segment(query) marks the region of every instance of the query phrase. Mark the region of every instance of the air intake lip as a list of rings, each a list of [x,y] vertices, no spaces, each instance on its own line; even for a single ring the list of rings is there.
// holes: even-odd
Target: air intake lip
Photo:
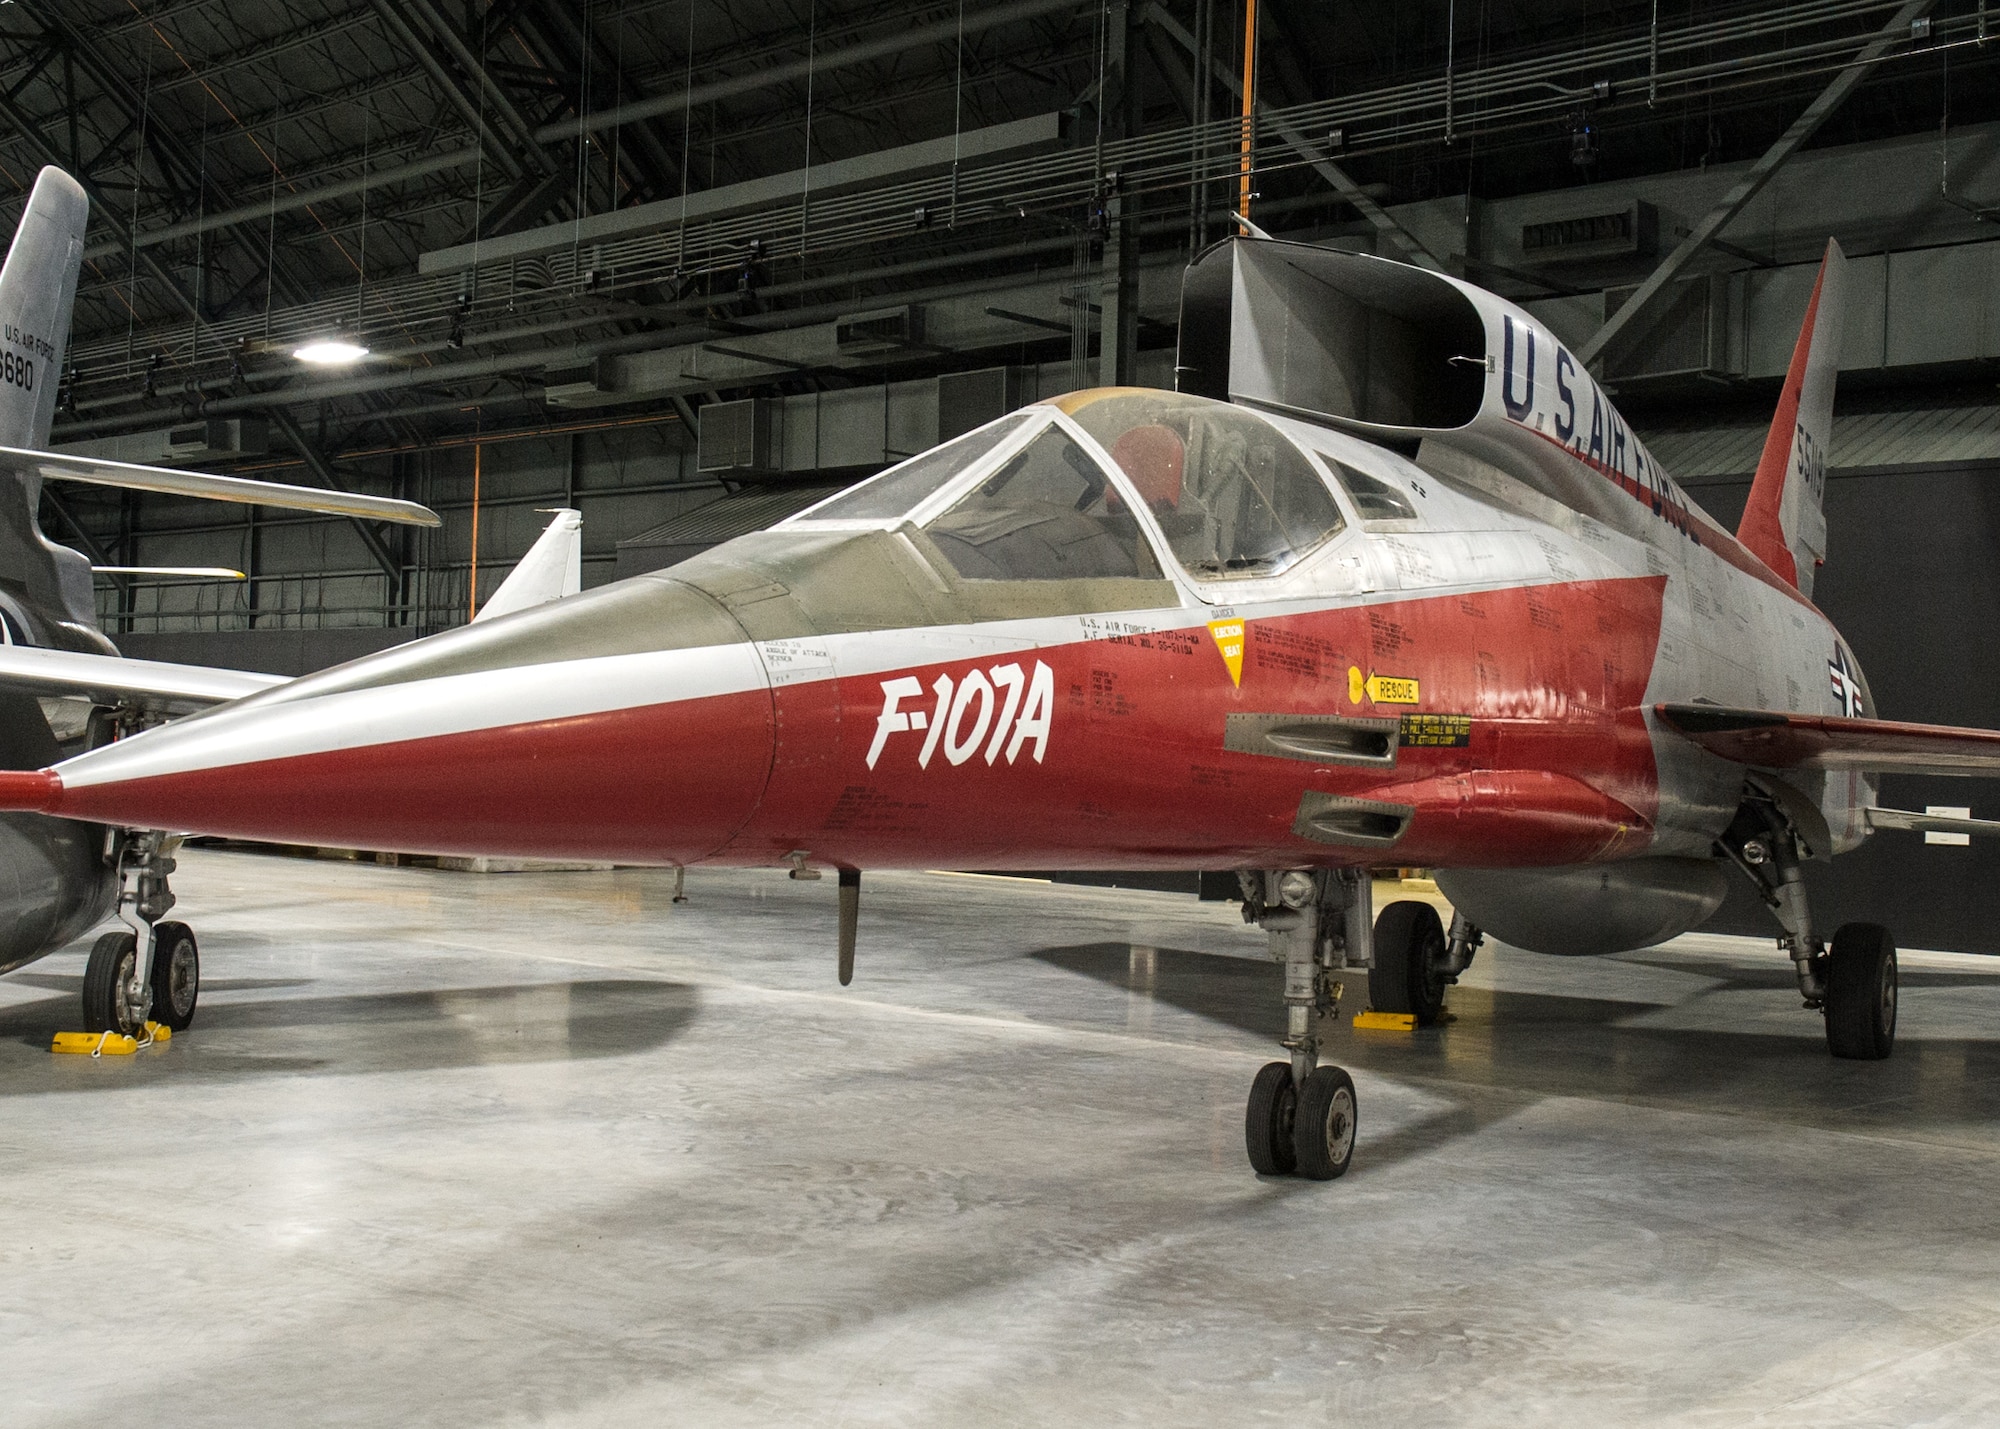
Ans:
[[[1308,791],[1302,798],[1292,831],[1298,836],[1320,843],[1386,848],[1400,840],[1407,831],[1415,811],[1412,806]]]
[[[1290,759],[1317,764],[1340,764],[1387,768],[1395,766],[1400,740],[1399,719],[1297,714],[1234,713],[1226,716],[1224,748],[1232,752]]]

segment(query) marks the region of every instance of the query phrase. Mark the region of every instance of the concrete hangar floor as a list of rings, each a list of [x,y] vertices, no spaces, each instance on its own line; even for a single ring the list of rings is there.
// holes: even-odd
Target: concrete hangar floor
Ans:
[[[669,873],[474,875],[189,851],[175,883],[207,954],[201,1013],[190,1034],[126,1060],[50,1057],[48,1037],[74,1018],[81,950],[0,981],[0,1421],[12,1427],[149,1421],[175,1425],[1024,1424],[1990,1424],[2000,1417],[2000,964],[1968,957],[1907,955],[1900,1043],[1889,1063],[1833,1062],[1768,946],[1701,935],[1619,959],[1563,963],[1489,945],[1454,998],[1455,1024],[1412,1036],[1340,1030],[1331,1053],[1358,1081],[1362,1145],[1344,1181],[1258,1180],[1244,1163],[1241,1090],[1281,1027],[1278,973],[1233,908],[1172,896],[916,874],[869,879],[855,985],[834,984],[832,888],[767,873],[697,873],[676,907]]]

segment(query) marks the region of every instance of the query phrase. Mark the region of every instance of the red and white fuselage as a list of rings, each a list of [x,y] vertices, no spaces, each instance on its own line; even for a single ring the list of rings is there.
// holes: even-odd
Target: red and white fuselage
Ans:
[[[1298,407],[1111,388],[1033,406],[783,523],[661,572],[398,648],[113,744],[38,774],[5,775],[7,803],[105,823],[311,844],[642,863],[984,868],[1261,868],[1375,864],[1524,869],[1707,859],[1743,797],[1743,769],[1657,725],[1663,702],[1857,716],[1873,709],[1852,655],[1810,600],[1688,501],[1554,336],[1518,309],[1467,285],[1425,274],[1476,315],[1485,371],[1450,430],[1286,415]],[[1836,851],[1859,840],[1872,791],[1858,774],[1800,773],[1791,792],[1820,811]]]

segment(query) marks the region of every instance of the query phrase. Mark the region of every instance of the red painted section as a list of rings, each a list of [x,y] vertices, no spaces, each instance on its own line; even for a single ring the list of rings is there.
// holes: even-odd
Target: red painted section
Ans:
[[[711,855],[745,822],[764,793],[772,762],[772,701],[759,691],[234,766],[64,791],[55,809],[68,817],[281,842],[433,853],[691,863]]]
[[[1782,496],[1791,472],[1791,457],[1803,384],[1805,378],[1825,272],[1823,259],[1772,422],[1737,534],[1743,546],[1794,587],[1798,586],[1796,561],[1786,542],[1780,518]]]
[[[774,780],[770,796],[720,861],[766,865],[804,848],[819,862],[867,868],[1221,868],[1307,862],[1561,863],[1645,845],[1658,803],[1657,776],[1642,707],[1659,639],[1663,577],[1520,588],[1247,621],[1241,687],[1234,685],[1207,629],[1126,635],[1036,652],[962,659],[840,681],[840,754]],[[889,679],[911,676],[924,692],[900,705],[936,717],[935,680],[1043,660],[1051,667],[1056,705],[1044,759],[985,760],[985,746],[954,766],[941,738],[927,767],[918,764],[928,729],[893,733],[872,771],[864,763]],[[1225,721],[1231,712],[1390,716],[1430,712],[1470,718],[1463,747],[1405,747],[1394,770],[1334,765],[1224,751]],[[1497,809],[1477,819],[1448,801],[1474,785],[1425,785],[1442,802],[1425,810],[1393,853],[1329,846],[1291,832],[1305,791],[1387,799],[1386,788],[1500,769]],[[1350,671],[1418,680],[1422,701],[1413,707],[1350,699]],[[777,690],[781,724],[789,732],[805,700],[825,701],[824,686]],[[979,705],[972,702],[957,734],[964,745]]]
[[[1503,770],[1454,775],[1384,788],[1370,797],[1414,807],[1416,813],[1404,842],[1426,850],[1422,863],[1458,867],[1539,865],[1581,863],[1640,851],[1650,838],[1650,824],[1629,808],[1575,776],[1546,770]]]
[[[1219,868],[1317,863],[1558,864],[1638,853],[1648,844],[1659,791],[1642,705],[1659,639],[1664,576],[1517,588],[1247,620],[1239,686],[1207,629],[1125,634],[1106,616],[1101,638],[1036,651],[991,653],[836,680],[801,672],[752,692],[63,791],[53,810],[77,818],[289,842],[462,854],[772,865],[803,849],[814,863],[870,868]],[[1451,716],[1429,746],[1409,734],[1394,768],[1319,763],[1223,748],[1230,713]],[[1328,844],[1292,832],[1308,791],[1413,805],[1412,827],[1393,850]],[[866,765],[891,683],[900,679],[907,720],[884,739],[875,768]],[[1381,703],[1353,685],[1372,676],[1417,684],[1416,703]],[[1045,740],[1022,735],[1030,714],[1046,714]],[[938,703],[939,677],[972,696]],[[967,635],[956,631],[931,648],[966,651]],[[1018,699],[1007,698],[1009,666],[1019,668]],[[920,659],[926,631],[903,634]]]
[[[62,784],[58,775],[51,770],[14,771],[0,771],[0,810],[46,812],[54,808],[62,793]]]

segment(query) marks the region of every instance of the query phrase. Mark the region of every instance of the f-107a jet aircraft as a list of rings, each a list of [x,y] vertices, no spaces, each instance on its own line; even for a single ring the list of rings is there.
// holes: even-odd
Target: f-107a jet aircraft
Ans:
[[[0,773],[0,805],[125,828],[448,853],[837,870],[842,980],[849,972],[862,869],[1232,869],[1285,974],[1288,1055],[1256,1076],[1245,1113],[1248,1157],[1258,1171],[1331,1179],[1350,1165],[1357,1117],[1352,1080],[1319,1056],[1340,973],[1365,968],[1373,1006],[1430,1022],[1486,934],[1552,954],[1642,947],[1700,925],[1744,875],[1772,908],[1802,994],[1837,1057],[1887,1057],[1895,1037],[1896,947],[1881,926],[1814,922],[1798,869],[1855,847],[1877,826],[1990,831],[1992,826],[1876,808],[1875,772],[2000,773],[2000,733],[1881,722],[1854,654],[1810,599],[1826,544],[1821,502],[1839,336],[1843,259],[1829,247],[1740,531],[1719,529],[1658,464],[1564,344],[1523,310],[1465,282],[1372,257],[1246,237],[1204,251],[1184,278],[1178,392],[1106,388],[1031,404],[762,531],[671,568],[366,658],[31,771]],[[1371,908],[1369,867],[1430,866],[1457,912],[1448,928],[1421,902]]]

